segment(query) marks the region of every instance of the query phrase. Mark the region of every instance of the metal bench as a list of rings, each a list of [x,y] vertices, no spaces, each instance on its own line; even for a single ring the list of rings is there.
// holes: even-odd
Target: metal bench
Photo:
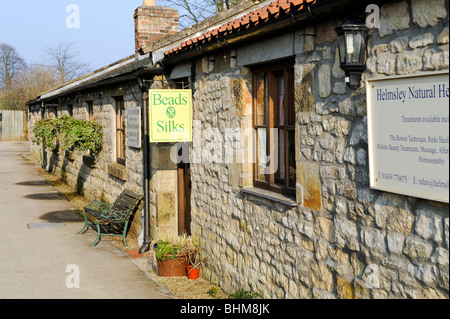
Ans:
[[[128,247],[126,240],[127,231],[130,220],[143,196],[127,190],[124,190],[119,196],[113,204],[97,201],[92,201],[89,206],[84,208],[85,223],[82,230],[78,234],[80,235],[84,233],[90,225],[90,227],[97,231],[97,238],[89,247],[95,247],[100,240],[101,235],[112,236],[122,236],[125,247]]]

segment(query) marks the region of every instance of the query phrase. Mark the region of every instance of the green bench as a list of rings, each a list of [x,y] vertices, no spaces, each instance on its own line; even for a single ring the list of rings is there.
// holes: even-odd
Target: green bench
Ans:
[[[90,203],[88,207],[85,207],[83,212],[85,219],[85,223],[82,230],[78,234],[80,235],[84,233],[90,225],[90,227],[97,231],[97,238],[89,247],[95,247],[98,243],[100,241],[101,235],[112,236],[122,236],[125,247],[129,247],[126,241],[127,232],[130,220],[143,196],[125,189],[119,196],[114,203],[111,204],[94,200]]]

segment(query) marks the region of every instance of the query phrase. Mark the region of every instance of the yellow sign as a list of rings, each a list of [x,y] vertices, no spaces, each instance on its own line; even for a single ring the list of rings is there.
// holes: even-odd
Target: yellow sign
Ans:
[[[192,142],[192,90],[149,90],[149,111],[150,133],[150,143],[167,142]]]

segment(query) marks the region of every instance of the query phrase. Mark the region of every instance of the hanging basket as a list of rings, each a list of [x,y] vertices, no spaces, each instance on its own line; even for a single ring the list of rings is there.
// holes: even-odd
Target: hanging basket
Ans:
[[[83,163],[87,166],[93,168],[95,168],[97,163],[98,158],[96,156],[88,155],[84,155],[83,158]]]

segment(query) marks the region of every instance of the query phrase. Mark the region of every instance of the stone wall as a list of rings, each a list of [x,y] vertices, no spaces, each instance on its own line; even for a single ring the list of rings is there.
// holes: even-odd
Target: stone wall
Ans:
[[[338,19],[309,27],[291,35],[297,41],[291,47],[295,56],[297,195],[295,208],[286,201],[243,191],[252,185],[252,165],[224,162],[211,146],[217,144],[226,149],[225,128],[240,129],[250,128],[252,121],[251,84],[251,68],[239,65],[239,60],[252,60],[246,55],[253,50],[239,49],[199,59],[196,64],[194,116],[198,126],[194,131],[192,170],[192,235],[199,238],[209,263],[203,274],[229,292],[239,289],[253,290],[268,298],[449,298],[449,209],[447,204],[372,190],[369,186],[369,178],[366,98],[364,84],[357,90],[349,89],[344,82],[344,75],[339,66],[336,39],[332,29],[343,21]],[[395,2],[381,7],[381,28],[373,30],[368,45],[367,70],[362,79],[390,75],[414,74],[420,71],[449,70],[448,21],[448,0],[412,0]],[[217,128],[220,134],[209,134]]]

